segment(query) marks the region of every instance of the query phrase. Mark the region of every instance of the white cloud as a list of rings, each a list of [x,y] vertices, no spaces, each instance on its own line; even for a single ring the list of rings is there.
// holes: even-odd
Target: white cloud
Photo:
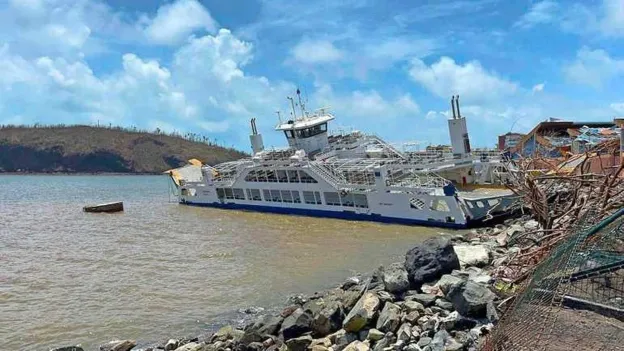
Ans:
[[[575,61],[564,66],[563,70],[565,75],[570,81],[591,86],[595,88],[599,88],[613,79],[618,76],[624,74],[624,59],[619,59],[613,58],[605,51],[601,49],[592,50],[587,47],[583,47],[577,53]]]
[[[552,0],[544,0],[535,3],[532,5],[528,12],[523,15],[519,20],[514,23],[514,27],[518,27],[527,29],[542,24],[547,24],[552,22],[557,19],[557,13],[559,9],[559,4]]]
[[[600,25],[602,32],[608,35],[622,37],[620,36],[624,36],[624,1],[620,0],[604,0],[603,5],[603,17],[601,18]]]
[[[611,109],[618,113],[624,114],[624,102],[617,102],[615,103],[611,103],[610,106]]]
[[[169,45],[178,43],[182,40],[186,39],[189,35],[197,30],[204,30],[210,33],[216,32],[217,26],[216,22],[205,7],[200,4],[197,0],[178,0],[172,3],[164,5],[159,8],[155,17],[147,22],[150,24],[145,28],[145,32],[149,40],[158,44],[165,44]]]
[[[500,77],[494,73],[484,69],[478,61],[471,61],[464,64],[465,65],[457,64],[452,58],[446,57],[442,57],[439,61],[428,66],[421,59],[413,59],[409,73],[410,77],[431,92],[441,97],[446,98],[458,94],[463,98],[474,100],[488,100],[497,99],[515,93],[518,88],[516,84]]]
[[[344,56],[343,52],[336,48],[332,42],[325,40],[318,40],[302,39],[292,50],[291,54],[294,60],[301,63],[308,64],[318,64],[329,63],[341,60]]]
[[[543,92],[545,87],[545,83],[540,83],[533,86],[532,91],[534,93]]]
[[[346,94],[334,92],[330,85],[321,85],[317,89],[313,97],[313,101],[316,105],[332,107],[341,116],[347,116],[358,119],[367,118],[377,122],[382,121],[385,123],[395,120],[399,117],[405,117],[416,116],[420,114],[420,107],[409,94],[405,94],[388,98],[383,97],[377,90],[369,90],[363,91],[357,90]]]
[[[267,128],[274,123],[272,117],[276,108],[285,105],[284,96],[294,90],[294,85],[281,82],[271,82],[267,78],[245,74],[242,67],[252,59],[252,46],[236,37],[229,30],[221,30],[216,34],[192,39],[173,53],[173,62],[167,66],[156,60],[143,58],[133,53],[124,54],[120,59],[120,69],[105,75],[97,75],[83,59],[46,56],[31,59],[27,59],[12,51],[9,45],[0,46],[0,69],[6,73],[0,76],[0,123],[14,122],[17,115],[22,123],[83,123],[87,121],[144,128],[226,134],[230,141],[245,140],[245,133],[241,133],[241,128],[246,128],[248,119],[259,115],[260,128]]]

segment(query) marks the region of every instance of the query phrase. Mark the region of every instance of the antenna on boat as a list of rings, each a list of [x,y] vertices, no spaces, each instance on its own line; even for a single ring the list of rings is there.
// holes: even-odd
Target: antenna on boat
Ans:
[[[293,119],[295,119],[297,118],[296,113],[295,107],[294,100],[292,97],[288,96],[287,99],[290,100],[292,109]]]
[[[455,96],[453,95],[451,99],[452,115],[453,119],[456,119],[455,106]]]
[[[275,114],[277,114],[279,123],[282,124],[281,116],[281,112],[279,110],[275,112],[277,113]]]
[[[302,117],[303,118],[305,118],[305,105],[302,101],[301,96],[301,92],[299,88],[297,88],[296,93],[298,97],[300,109],[301,109]]]
[[[459,103],[459,95],[456,96],[456,98],[455,102],[456,100],[457,112],[457,118],[461,118]]]

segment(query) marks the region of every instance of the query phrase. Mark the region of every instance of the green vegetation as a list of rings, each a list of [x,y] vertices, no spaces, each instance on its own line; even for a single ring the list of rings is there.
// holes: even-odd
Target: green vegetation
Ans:
[[[154,132],[117,127],[71,126],[60,125],[50,126],[10,126],[0,126],[0,172],[81,172],[91,173],[108,172],[131,173],[159,173],[171,168],[183,166],[189,159],[194,158],[211,165],[222,162],[238,159],[247,155],[235,149],[218,146],[216,142],[204,136],[189,133],[184,135],[174,133],[166,134],[158,130]]]

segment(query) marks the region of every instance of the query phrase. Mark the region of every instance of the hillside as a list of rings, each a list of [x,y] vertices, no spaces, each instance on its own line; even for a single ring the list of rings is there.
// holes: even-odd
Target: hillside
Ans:
[[[204,142],[188,140],[179,136],[132,131],[119,128],[111,128],[84,126],[35,127],[0,127],[0,172],[82,172],[157,173],[186,164],[188,159],[195,158],[211,165],[244,157],[245,153],[232,149],[228,149]]]

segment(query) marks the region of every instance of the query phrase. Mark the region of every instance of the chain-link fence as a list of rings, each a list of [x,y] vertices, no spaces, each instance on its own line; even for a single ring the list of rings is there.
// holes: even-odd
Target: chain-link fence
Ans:
[[[570,236],[564,242],[554,249],[549,257],[537,266],[531,279],[524,290],[506,312],[485,345],[484,351],[554,350],[577,351],[624,350],[624,208],[599,223],[595,223],[596,214],[591,211],[578,221]]]

